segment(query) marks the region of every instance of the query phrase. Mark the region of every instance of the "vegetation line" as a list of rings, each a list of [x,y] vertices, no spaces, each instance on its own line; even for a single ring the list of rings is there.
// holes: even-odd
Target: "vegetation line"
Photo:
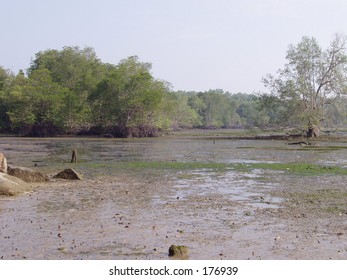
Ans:
[[[305,163],[228,163],[189,162],[182,162],[172,161],[168,162],[158,161],[134,161],[132,162],[110,163],[81,163],[83,166],[92,168],[107,167],[117,170],[130,169],[137,170],[141,169],[160,170],[192,171],[194,170],[205,171],[228,171],[232,170],[244,172],[250,172],[255,169],[269,170],[282,171],[288,174],[305,175],[325,175],[329,174],[340,175],[347,175],[347,169],[339,166],[327,166]]]
[[[346,37],[337,33],[327,50],[322,49],[315,38],[304,37],[297,45],[290,45],[286,54],[287,64],[274,75],[268,74],[262,80],[268,91],[255,94],[232,93],[219,89],[209,90],[204,92],[186,91],[173,91],[170,83],[156,78],[151,73],[151,63],[141,62],[136,55],[122,60],[116,65],[101,62],[92,48],[66,47],[61,50],[50,49],[37,53],[26,73],[22,70],[17,74],[0,66],[0,133],[16,133],[22,136],[46,137],[59,134],[72,135],[102,135],[106,137],[145,137],[158,135],[163,131],[168,131],[184,128],[284,128],[295,129],[297,133],[304,134],[308,137],[317,137],[322,127],[331,132],[346,125],[347,108],[347,72]]]

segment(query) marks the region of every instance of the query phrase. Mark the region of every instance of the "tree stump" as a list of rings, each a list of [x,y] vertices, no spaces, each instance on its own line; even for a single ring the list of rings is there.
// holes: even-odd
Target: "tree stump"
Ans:
[[[71,164],[72,163],[77,163],[77,150],[73,149],[72,152]]]

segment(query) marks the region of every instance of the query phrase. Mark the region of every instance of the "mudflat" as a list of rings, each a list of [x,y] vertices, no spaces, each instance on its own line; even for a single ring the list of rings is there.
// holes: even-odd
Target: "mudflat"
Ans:
[[[0,151],[7,157],[9,164],[37,169],[49,175],[49,182],[31,184],[32,191],[15,196],[0,196],[0,259],[169,259],[168,250],[172,244],[189,247],[189,259],[347,259],[347,188],[346,184],[347,146],[344,142],[317,142],[313,147],[290,146],[284,141],[209,139],[198,139],[186,137],[162,137],[147,139],[126,139],[56,138],[39,139],[0,138]],[[83,176],[81,182],[51,178],[65,168],[73,168]],[[77,163],[70,163],[72,149],[77,149],[79,158]]]

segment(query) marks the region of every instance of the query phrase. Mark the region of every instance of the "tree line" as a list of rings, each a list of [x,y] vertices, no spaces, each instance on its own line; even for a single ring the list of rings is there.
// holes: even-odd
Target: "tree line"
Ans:
[[[37,53],[25,73],[21,69],[17,75],[10,70],[0,67],[0,133],[16,133],[23,136],[52,136],[60,134],[75,135],[90,135],[111,134],[117,137],[138,137],[155,136],[160,132],[183,128],[236,128],[269,127],[296,128],[309,134],[315,133],[315,128],[321,126],[332,128],[346,125],[347,109],[347,101],[344,96],[347,92],[347,57],[345,53],[345,38],[341,35],[336,35],[329,48],[323,51],[315,38],[304,37],[297,45],[290,45],[286,57],[288,63],[274,75],[270,73],[263,78],[263,83],[270,91],[253,94],[227,92],[221,89],[208,90],[203,92],[185,91],[173,91],[170,83],[155,78],[151,72],[151,63],[141,62],[136,55],[122,60],[116,65],[102,62],[97,56],[93,48],[66,47],[61,50],[50,49]]]
[[[23,136],[53,136],[59,134],[111,134],[118,137],[135,137],[154,136],[160,131],[166,131],[174,129],[199,127],[204,128],[233,127],[249,127],[261,125],[261,118],[256,107],[255,96],[241,93],[231,94],[220,89],[200,92],[173,91],[169,83],[155,78],[151,72],[151,63],[141,62],[138,57],[134,56],[122,60],[116,65],[100,62],[93,48],[66,47],[61,50],[47,50],[37,53],[26,73],[22,71],[15,75],[12,71],[0,67],[0,130],[4,132],[17,133]]]

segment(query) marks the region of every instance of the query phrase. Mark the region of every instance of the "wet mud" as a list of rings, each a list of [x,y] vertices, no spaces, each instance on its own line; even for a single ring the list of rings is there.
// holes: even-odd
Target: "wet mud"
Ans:
[[[307,149],[288,146],[282,141],[236,141],[224,140],[214,141],[169,137],[165,138],[120,140],[114,139],[34,139],[0,138],[0,151],[5,154],[10,164],[34,168],[51,176],[66,167],[74,167],[83,177],[83,181],[69,181],[61,179],[52,179],[46,183],[34,183],[32,192],[13,197],[0,196],[0,259],[169,259],[168,250],[172,244],[189,246],[189,259],[347,259],[347,189],[344,176],[319,174],[312,176],[302,176],[278,171],[257,169],[249,171],[202,169],[166,170],[144,169],[129,170],[116,167],[130,161],[211,162],[229,163],[266,162],[303,162],[346,166],[347,151],[344,143],[337,144],[341,149]],[[79,162],[75,164],[70,163],[71,149],[78,149]],[[320,147],[328,147],[330,143],[319,143]]]

